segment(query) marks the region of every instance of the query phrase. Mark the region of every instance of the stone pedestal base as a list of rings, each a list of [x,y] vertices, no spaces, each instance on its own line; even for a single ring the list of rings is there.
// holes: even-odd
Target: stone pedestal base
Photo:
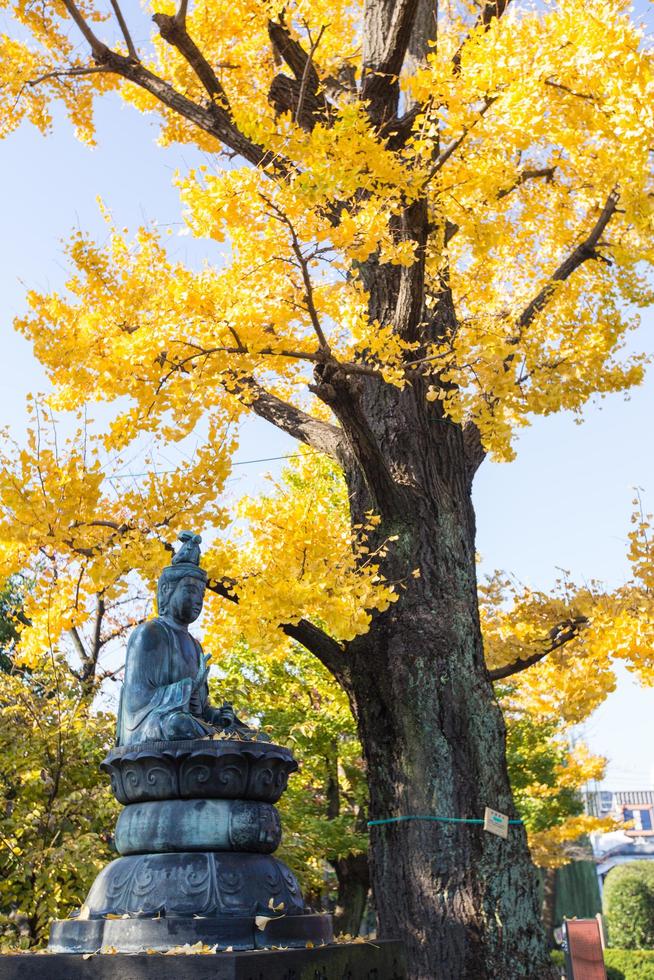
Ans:
[[[174,947],[199,943],[222,950],[255,950],[273,946],[306,948],[308,942],[316,947],[333,939],[331,915],[305,914],[274,917],[258,926],[254,916],[221,916],[186,918],[178,917],[97,919],[85,920],[73,919],[56,921],[52,923],[48,950],[54,954],[77,953],[93,953],[115,949],[122,953],[143,953],[150,949],[162,954]]]
[[[220,953],[213,955],[100,955],[88,957],[61,954],[31,955],[0,955],[0,980],[317,980],[408,980],[403,949],[400,943],[380,941],[373,944],[340,944],[314,949]]]

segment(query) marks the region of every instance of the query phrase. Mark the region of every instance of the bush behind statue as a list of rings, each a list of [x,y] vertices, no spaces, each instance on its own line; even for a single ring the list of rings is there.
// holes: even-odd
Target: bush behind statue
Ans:
[[[607,877],[604,892],[604,905],[610,945],[624,949],[654,949],[654,861],[633,861],[611,870]]]

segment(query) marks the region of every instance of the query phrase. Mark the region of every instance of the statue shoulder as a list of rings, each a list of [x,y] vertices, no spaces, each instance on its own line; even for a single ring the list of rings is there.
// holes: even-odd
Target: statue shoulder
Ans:
[[[166,625],[158,616],[135,627],[130,636],[128,643],[128,647],[144,649],[145,650],[158,649],[163,646],[167,646],[169,642],[169,629]]]

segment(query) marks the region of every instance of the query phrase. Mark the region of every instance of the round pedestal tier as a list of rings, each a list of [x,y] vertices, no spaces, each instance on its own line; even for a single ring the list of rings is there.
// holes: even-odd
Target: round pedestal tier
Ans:
[[[206,739],[138,743],[114,748],[100,765],[110,775],[113,792],[118,801],[124,804],[138,803],[158,800],[207,798],[252,800],[275,803],[286,789],[289,775],[298,767],[289,749],[271,743],[225,739]]]
[[[186,851],[235,851],[268,854],[276,850],[281,840],[281,825],[277,809],[271,804],[252,801],[199,799],[201,800],[168,800],[128,805],[121,813],[116,826],[115,841],[117,851],[123,855],[159,852]]]
[[[282,902],[285,915],[303,914],[305,909],[300,887],[294,875],[283,863],[269,855],[228,852],[177,852],[122,857],[108,864],[97,877],[88,895],[84,909],[89,918],[103,917],[107,914],[141,916],[207,916],[226,915],[249,916],[266,913],[272,903],[278,907]]]

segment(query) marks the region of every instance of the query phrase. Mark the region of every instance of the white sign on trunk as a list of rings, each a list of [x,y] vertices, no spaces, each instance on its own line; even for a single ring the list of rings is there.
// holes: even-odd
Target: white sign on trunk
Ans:
[[[489,832],[506,839],[508,835],[508,816],[486,806],[484,816],[484,829]]]

